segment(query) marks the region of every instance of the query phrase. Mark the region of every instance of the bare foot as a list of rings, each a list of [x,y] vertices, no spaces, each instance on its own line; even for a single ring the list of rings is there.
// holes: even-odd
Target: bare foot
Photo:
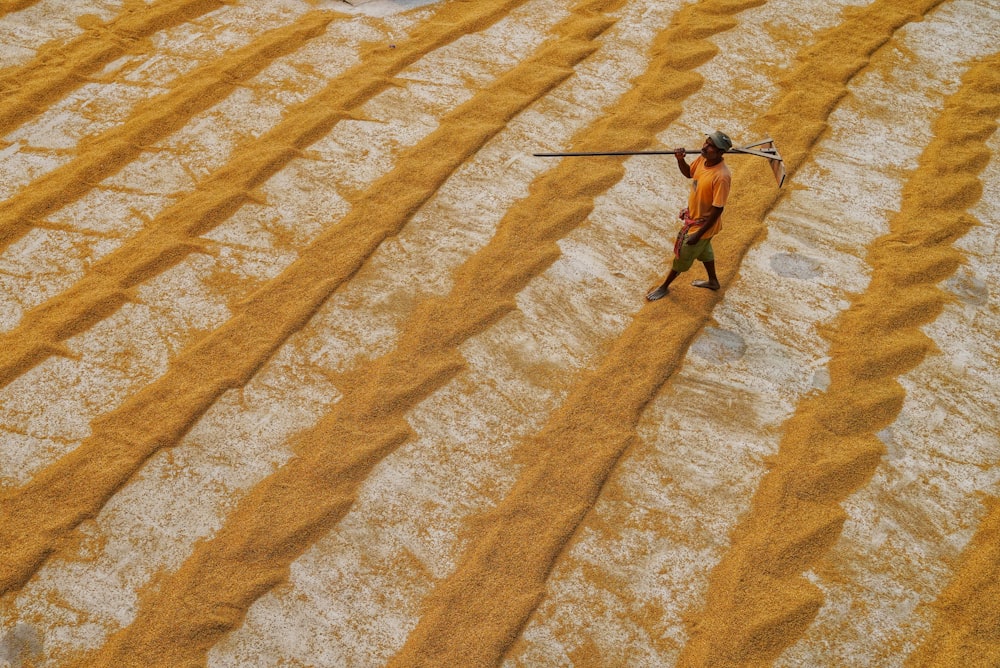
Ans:
[[[697,280],[692,282],[692,285],[696,287],[709,289],[712,290],[720,290],[720,284],[716,282],[712,282],[704,280]]]
[[[669,290],[665,286],[660,286],[646,295],[646,299],[651,302],[660,299],[668,294]]]

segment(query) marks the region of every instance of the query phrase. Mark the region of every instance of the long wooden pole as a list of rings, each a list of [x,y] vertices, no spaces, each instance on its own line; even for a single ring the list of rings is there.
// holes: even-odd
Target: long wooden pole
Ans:
[[[752,155],[768,159],[779,188],[783,185],[785,178],[785,171],[782,158],[773,144],[773,140],[769,138],[744,146],[731,148],[726,153],[732,153]],[[648,151],[624,151],[590,152],[535,153],[531,154],[536,157],[583,157],[651,155],[674,155],[677,150],[650,150]],[[700,149],[683,149],[685,155],[694,154],[700,154]]]
[[[650,151],[620,151],[598,152],[574,152],[552,153],[532,153],[536,157],[573,157],[651,155],[674,155],[676,150],[652,150]],[[755,150],[741,147],[731,149],[725,153],[738,153],[778,160],[782,159],[775,149],[769,149]],[[685,155],[692,154],[700,154],[700,149],[683,149]]]

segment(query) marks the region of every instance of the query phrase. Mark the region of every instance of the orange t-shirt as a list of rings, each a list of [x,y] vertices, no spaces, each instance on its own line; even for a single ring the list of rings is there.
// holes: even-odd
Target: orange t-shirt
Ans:
[[[725,206],[730,191],[731,181],[731,174],[726,164],[722,161],[711,167],[704,166],[704,156],[699,156],[691,165],[692,191],[689,196],[688,207],[690,217],[696,219],[707,215],[712,206],[721,208]],[[722,217],[720,216],[713,228],[708,230],[701,238],[707,239],[712,237],[719,232],[722,226]]]

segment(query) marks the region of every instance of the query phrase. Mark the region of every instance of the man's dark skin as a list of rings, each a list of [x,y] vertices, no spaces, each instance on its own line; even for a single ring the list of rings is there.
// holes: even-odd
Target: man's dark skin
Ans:
[[[700,241],[703,234],[713,226],[725,208],[712,206],[708,214],[699,219],[702,223],[696,232],[691,235],[685,242],[689,245],[695,245]],[[701,154],[705,159],[705,165],[710,168],[722,162],[724,152],[713,144],[710,139],[706,139],[701,149]],[[708,276],[708,281],[693,281],[692,285],[703,288],[718,290],[720,286],[716,273],[714,260],[703,263]],[[651,301],[658,299],[668,293],[670,285],[679,274],[671,269],[662,285],[648,294],[647,299]],[[686,178],[691,179],[690,165],[685,160],[686,154],[684,148],[677,148],[674,153],[680,171]]]

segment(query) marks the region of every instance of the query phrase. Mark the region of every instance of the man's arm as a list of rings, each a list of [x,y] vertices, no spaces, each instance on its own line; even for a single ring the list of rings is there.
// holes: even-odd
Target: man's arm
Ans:
[[[674,154],[677,160],[679,170],[686,178],[691,179],[691,174],[690,167],[685,159],[686,151],[682,148],[676,148]]]
[[[702,217],[703,223],[698,227],[697,231],[688,238],[687,244],[692,245],[697,244],[706,231],[712,228],[723,212],[724,207],[717,207],[713,205],[710,209],[707,215]]]

